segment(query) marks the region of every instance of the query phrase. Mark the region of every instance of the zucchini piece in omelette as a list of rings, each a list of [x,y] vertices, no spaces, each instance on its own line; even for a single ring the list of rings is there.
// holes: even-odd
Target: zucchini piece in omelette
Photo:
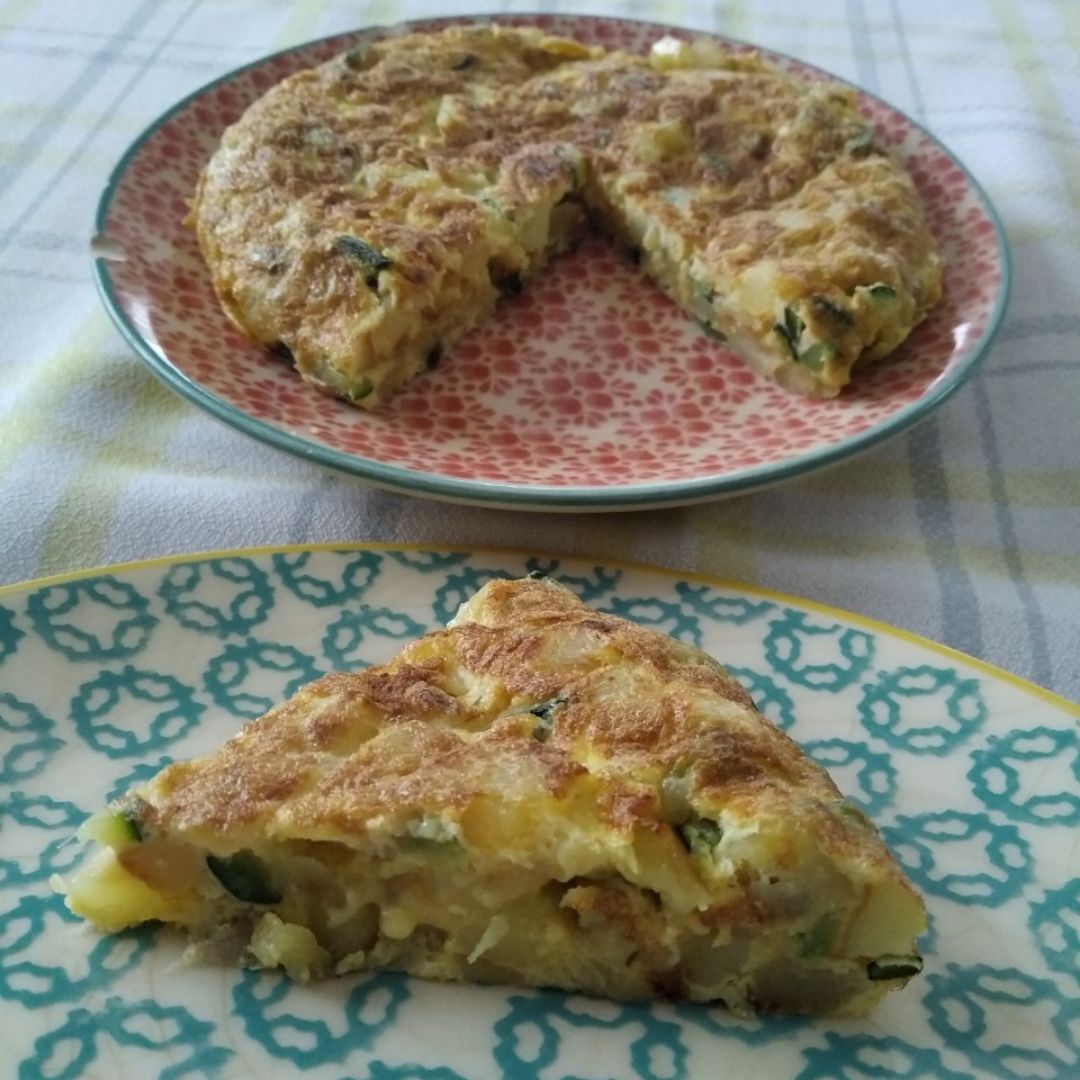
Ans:
[[[923,905],[865,816],[842,798],[826,773],[756,710],[742,687],[706,654],[656,632],[589,608],[548,578],[490,582],[465,604],[448,628],[419,638],[385,666],[324,676],[266,714],[206,758],[171,765],[91,819],[81,833],[101,848],[69,882],[53,881],[73,911],[108,933],[154,919],[186,930],[192,958],[285,970],[299,980],[357,971],[396,970],[436,979],[551,987],[623,1000],[671,997],[724,1004],[732,1009],[858,1015],[922,968],[914,941],[926,925]]]
[[[247,335],[291,360],[307,382],[367,409],[378,407],[493,312],[501,295],[518,290],[595,223],[641,253],[641,267],[691,315],[759,372],[792,392],[833,397],[851,380],[853,369],[894,351],[941,296],[941,263],[918,193],[900,164],[881,146],[844,85],[800,82],[754,54],[738,54],[713,42],[660,39],[649,57],[592,47],[527,28],[456,26],[377,42],[283,81],[261,98],[226,133],[200,178],[191,216],[222,307]]]

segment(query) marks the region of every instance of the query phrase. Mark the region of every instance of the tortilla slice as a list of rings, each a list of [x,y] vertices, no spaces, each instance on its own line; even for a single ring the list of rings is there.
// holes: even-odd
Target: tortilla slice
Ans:
[[[913,941],[926,925],[923,905],[865,816],[842,798],[826,773],[757,710],[742,687],[705,653],[656,632],[590,609],[549,578],[491,581],[463,606],[448,628],[420,637],[385,666],[324,676],[252,723],[207,758],[174,764],[91,819],[81,833],[102,848],[68,883],[55,881],[71,909],[107,933],[154,919],[185,930],[193,958],[284,970],[299,980],[363,970],[396,970],[437,979],[552,987],[624,1000],[670,997],[725,1004],[733,1010],[863,1014],[922,967]]]

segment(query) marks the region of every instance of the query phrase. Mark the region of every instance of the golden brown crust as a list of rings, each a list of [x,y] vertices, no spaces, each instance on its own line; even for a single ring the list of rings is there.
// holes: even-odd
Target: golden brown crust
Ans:
[[[337,836],[364,835],[374,819],[460,811],[478,798],[564,798],[573,783],[592,777],[601,814],[614,828],[666,828],[658,793],[660,782],[676,769],[689,777],[687,797],[705,811],[722,809],[747,820],[765,814],[774,821],[788,814],[810,815],[828,846],[839,853],[889,861],[876,836],[832,812],[840,796],[825,772],[808,759],[790,738],[758,714],[745,690],[705,654],[647,628],[589,610],[567,590],[546,580],[492,581],[465,607],[451,628],[425,635],[384,667],[325,676],[244,730],[209,759],[168,766],[145,794],[156,827],[208,835],[239,828],[308,836],[325,827]],[[544,742],[534,736],[537,716],[528,710],[553,703]]]
[[[660,995],[814,1012],[868,1009],[887,989],[871,972],[876,957],[905,961],[925,920],[922,906],[867,820],[845,803],[825,773],[755,709],[747,694],[714,660],[685,644],[582,604],[570,591],[547,579],[490,582],[465,604],[447,629],[426,634],[383,666],[322,677],[252,724],[207,758],[170,766],[93,821],[88,836],[110,845],[70,885],[70,907],[110,931],[149,918],[184,926],[213,955],[284,967],[295,977],[384,967],[439,978],[522,982],[634,999]]]
[[[939,297],[940,266],[915,189],[900,167],[876,145],[847,88],[803,85],[753,56],[734,55],[706,42],[686,50],[677,63],[580,46],[528,28],[462,27],[383,41],[287,79],[258,100],[225,134],[196,191],[192,216],[223,307],[240,328],[262,344],[286,343],[305,379],[366,407],[376,405],[424,367],[430,350],[449,345],[492,311],[507,275],[523,281],[580,231],[580,219],[561,216],[567,235],[556,235],[552,210],[561,203],[587,204],[594,216],[623,239],[644,249],[644,264],[694,316],[734,331],[760,369],[806,392],[837,393],[855,362],[893,350]],[[836,352],[816,368],[794,360],[772,330],[785,305],[797,305],[809,332],[801,347],[824,340]],[[770,303],[740,293],[741,276],[752,267],[768,273]],[[856,291],[882,283],[897,295],[883,315]],[[374,264],[342,246],[341,237],[359,238],[376,254]],[[813,313],[846,310],[842,320]]]

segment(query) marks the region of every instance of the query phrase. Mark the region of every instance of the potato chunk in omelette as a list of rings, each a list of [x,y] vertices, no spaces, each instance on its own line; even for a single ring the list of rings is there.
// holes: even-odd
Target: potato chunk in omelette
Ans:
[[[436,979],[551,987],[623,1000],[675,997],[747,1010],[861,1014],[922,968],[913,940],[925,927],[924,907],[865,816],[841,797],[824,771],[756,710],[744,690],[710,656],[662,634],[587,608],[571,592],[547,579],[490,582],[465,604],[448,628],[422,636],[384,666],[325,676],[260,718],[206,758],[171,765],[90,820],[82,832],[101,849],[62,889],[71,909],[108,933],[152,919],[184,929],[198,958],[285,970],[299,980],[364,970],[396,970]]]

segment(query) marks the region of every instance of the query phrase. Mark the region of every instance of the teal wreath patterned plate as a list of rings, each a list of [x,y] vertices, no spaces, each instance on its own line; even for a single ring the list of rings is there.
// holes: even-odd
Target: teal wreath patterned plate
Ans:
[[[777,1077],[811,1080],[893,1077],[947,1080],[988,1076],[1043,1080],[1080,1076],[1080,746],[1077,707],[970,658],[853,615],[754,588],[661,570],[505,552],[356,546],[224,552],[106,569],[0,589],[0,1072],[26,1080],[310,1077],[314,1080],[394,1080]],[[930,906],[925,973],[866,1020],[735,1019],[718,1009],[681,1005],[625,1006],[554,993],[433,984],[394,975],[352,977],[309,987],[273,974],[181,965],[178,940],[149,926],[105,939],[81,925],[50,890],[49,876],[70,871],[81,856],[71,834],[88,812],[168,761],[208,751],[277,699],[325,670],[380,663],[413,636],[442,624],[484,581],[537,569],[555,575],[593,605],[673,634],[722,657],[771,719],[794,736],[875,819]]]

